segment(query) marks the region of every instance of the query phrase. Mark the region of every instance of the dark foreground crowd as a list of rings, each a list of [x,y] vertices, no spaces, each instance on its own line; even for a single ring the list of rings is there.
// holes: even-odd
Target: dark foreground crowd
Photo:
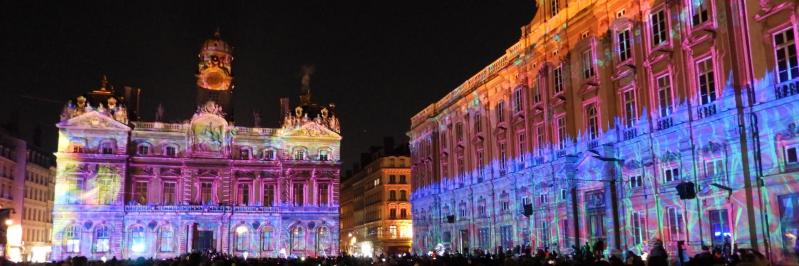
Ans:
[[[366,258],[344,255],[335,257],[317,258],[252,258],[246,259],[216,252],[193,253],[170,259],[150,259],[140,258],[133,260],[119,260],[112,258],[106,261],[89,261],[84,257],[75,257],[61,262],[39,263],[13,263],[6,261],[1,261],[2,266],[8,265],[29,266],[158,266],[245,266],[280,265],[329,266],[347,265],[358,266],[408,266],[437,265],[446,266],[469,265],[502,265],[515,266],[519,265],[546,266],[666,266],[670,265],[691,266],[765,266],[770,265],[764,256],[756,251],[743,249],[725,252],[704,247],[702,252],[691,258],[678,254],[670,258],[660,242],[655,244],[645,258],[629,251],[623,254],[613,252],[608,256],[603,256],[604,248],[600,242],[592,248],[586,246],[577,249],[571,254],[564,255],[539,249],[535,254],[515,254],[511,252],[495,254],[483,253],[466,255],[446,253],[442,255],[422,256],[407,254]]]

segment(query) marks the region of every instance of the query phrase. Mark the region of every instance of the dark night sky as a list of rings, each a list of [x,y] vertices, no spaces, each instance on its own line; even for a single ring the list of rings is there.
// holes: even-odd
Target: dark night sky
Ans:
[[[126,85],[143,88],[142,116],[146,120],[152,120],[157,103],[164,103],[167,120],[187,120],[194,111],[196,60],[200,44],[219,26],[224,39],[234,46],[235,105],[237,125],[252,126],[252,109],[260,110],[264,126],[276,127],[279,113],[278,98],[287,96],[297,102],[301,65],[314,64],[317,70],[311,81],[314,100],[321,103],[335,102],[342,122],[344,163],[347,169],[368,146],[381,144],[383,136],[394,136],[404,142],[410,117],[428,104],[439,99],[477,71],[498,57],[519,38],[521,26],[531,20],[534,13],[533,0],[451,1],[226,1],[202,3],[195,1],[159,1],[146,3],[135,1],[104,1],[92,3],[86,1],[10,2],[1,0],[0,16],[0,122],[7,123],[19,117],[18,134],[30,139],[36,126],[44,129],[42,147],[53,151],[57,140],[55,126],[61,109],[67,100],[97,87],[101,74],[107,74],[112,84],[119,88]]]

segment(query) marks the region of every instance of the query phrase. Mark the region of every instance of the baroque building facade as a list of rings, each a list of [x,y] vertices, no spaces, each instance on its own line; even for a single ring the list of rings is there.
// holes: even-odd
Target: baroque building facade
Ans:
[[[342,177],[341,192],[341,249],[352,255],[365,256],[394,255],[409,252],[411,247],[412,233],[411,206],[409,202],[411,191],[410,159],[407,153],[407,148],[392,149],[390,145],[384,145],[383,149],[369,154],[370,161],[362,161],[363,166],[355,169],[353,174]]]
[[[258,127],[245,127],[235,125],[222,107],[231,105],[233,79],[231,75],[232,48],[217,35],[203,43],[199,57],[198,92],[198,107],[191,119],[175,123],[161,122],[163,114],[159,110],[154,121],[130,121],[125,108],[111,93],[93,102],[81,96],[66,106],[58,124],[59,133],[55,198],[52,260],[84,255],[90,259],[151,257],[170,258],[187,252],[213,250],[235,255],[252,257],[331,256],[338,254],[338,194],[340,163],[340,129],[333,105],[318,105],[310,101],[310,91],[306,89],[302,102],[289,111],[287,99],[281,99],[282,125],[278,128]]]
[[[792,257],[799,223],[797,216],[797,154],[799,111],[799,67],[797,63],[797,2],[786,0],[735,1],[594,0],[584,1],[538,0],[535,18],[521,29],[521,38],[506,53],[435,103],[428,106],[411,118],[410,137],[413,183],[414,251],[449,250],[464,252],[479,249],[492,251],[514,247],[545,248],[563,251],[603,239],[610,249],[628,249],[640,254],[648,250],[653,239],[663,240],[670,254],[676,254],[677,241],[685,241],[689,254],[699,251],[702,244],[722,249],[726,242],[738,247],[758,249],[774,262]],[[681,200],[675,186],[684,182],[692,182],[697,198]]]
[[[10,261],[25,261],[42,262],[46,261],[50,252],[55,169],[55,158],[25,140],[13,136],[6,132],[0,132],[0,208],[13,210],[9,216],[10,221],[6,224],[6,244],[4,254]]]

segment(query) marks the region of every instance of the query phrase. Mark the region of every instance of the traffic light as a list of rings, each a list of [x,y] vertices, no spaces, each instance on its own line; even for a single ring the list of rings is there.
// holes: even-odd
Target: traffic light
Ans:
[[[525,204],[523,205],[524,209],[523,212],[524,216],[529,217],[532,215],[533,211],[532,204]]]
[[[680,199],[694,199],[696,196],[695,186],[693,182],[682,182],[676,186],[677,191],[680,197]]]

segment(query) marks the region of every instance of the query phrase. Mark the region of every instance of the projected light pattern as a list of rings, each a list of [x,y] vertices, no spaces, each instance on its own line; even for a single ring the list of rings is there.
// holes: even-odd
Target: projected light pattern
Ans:
[[[277,257],[338,256],[338,193],[340,166],[340,129],[334,106],[313,104],[308,91],[292,112],[285,110],[281,128],[240,127],[226,120],[222,108],[212,100],[200,105],[190,120],[180,123],[128,121],[126,116],[116,116],[113,109],[102,107],[112,102],[88,102],[83,96],[76,99],[78,104],[66,106],[58,124],[59,134],[55,196],[52,260],[61,260],[69,257],[84,256],[92,260],[106,258],[171,258],[192,251],[214,250],[239,256],[256,257]]]
[[[795,6],[774,1],[761,5],[740,6],[744,1],[691,1],[641,1],[644,5],[617,10],[603,10],[608,6],[626,6],[610,1],[603,5],[573,4],[558,11],[555,17],[540,11],[530,25],[523,27],[522,39],[497,60],[437,102],[412,117],[410,129],[413,184],[414,252],[425,253],[442,249],[463,252],[545,248],[567,252],[602,239],[610,249],[648,252],[654,240],[663,240],[670,254],[676,254],[677,241],[686,241],[689,255],[699,251],[701,246],[755,248],[776,262],[790,257],[799,231],[799,191],[797,181],[799,138],[799,67],[796,56],[797,27]],[[694,182],[697,198],[681,200],[675,187],[682,182]],[[599,30],[578,25],[593,24],[582,20],[601,21]],[[737,16],[741,8],[756,18]],[[549,1],[542,1],[538,8],[549,11]],[[556,30],[568,22],[569,32]],[[757,36],[745,41],[739,36]]]

